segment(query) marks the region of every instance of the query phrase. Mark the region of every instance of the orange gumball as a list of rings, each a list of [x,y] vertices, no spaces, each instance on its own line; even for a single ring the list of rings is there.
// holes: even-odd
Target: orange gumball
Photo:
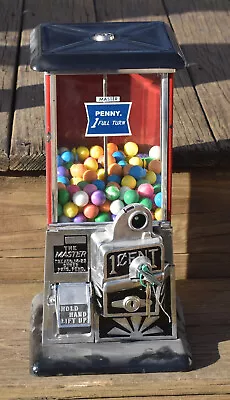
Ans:
[[[111,201],[107,200],[106,200],[104,204],[102,204],[99,208],[100,212],[110,212],[110,207]]]
[[[157,160],[151,160],[148,165],[148,170],[151,171],[155,172],[156,174],[160,174],[161,172],[161,161]]]
[[[85,206],[83,210],[83,214],[84,214],[86,218],[90,219],[94,218],[98,215],[99,211],[99,208],[96,206],[92,204],[89,204]]]
[[[92,182],[92,181],[97,179],[97,172],[92,170],[88,170],[84,172],[83,176],[83,180],[87,182]]]
[[[60,182],[58,182],[58,189],[66,189],[66,185],[64,183]]]
[[[122,166],[116,163],[113,163],[109,165],[108,170],[109,175],[119,175],[119,176],[123,175],[123,171]]]
[[[84,173],[87,169],[84,165],[79,163],[80,164],[73,164],[70,168],[70,172],[72,176],[73,177],[82,178]]]
[[[118,146],[114,143],[109,142],[107,145],[107,148],[108,154],[112,155],[115,151],[118,151]]]

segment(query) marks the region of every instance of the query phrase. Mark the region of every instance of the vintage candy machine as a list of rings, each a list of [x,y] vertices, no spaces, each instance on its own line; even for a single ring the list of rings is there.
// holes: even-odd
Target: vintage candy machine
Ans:
[[[46,166],[47,196],[47,225],[45,259],[44,292],[34,298],[32,305],[31,328],[31,371],[36,375],[169,371],[186,370],[191,367],[191,358],[186,339],[181,308],[176,298],[172,240],[171,211],[173,75],[176,70],[185,66],[185,60],[170,28],[162,22],[136,22],[132,23],[43,24],[34,29],[31,35],[31,65],[33,70],[45,73]]]

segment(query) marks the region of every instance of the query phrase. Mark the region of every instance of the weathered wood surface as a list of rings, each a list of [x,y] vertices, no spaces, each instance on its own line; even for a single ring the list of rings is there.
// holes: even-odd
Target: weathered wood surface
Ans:
[[[43,82],[44,77],[43,74],[36,73],[30,70],[29,64],[30,62],[29,49],[30,31],[41,22],[90,22],[94,21],[94,9],[92,0],[43,0],[38,2],[37,0],[25,0],[24,5],[24,14],[22,28],[21,48],[19,60],[15,110],[10,153],[10,169],[15,170],[43,170],[45,166],[44,115]]]
[[[106,21],[164,20],[171,23],[171,13],[168,20],[163,3],[159,0],[122,0],[114,2],[109,0],[67,1],[56,1],[52,0],[41,2],[25,0],[20,55],[16,99],[10,157],[10,169],[15,170],[40,170],[44,168],[45,159],[44,138],[43,75],[29,70],[29,54],[28,47],[30,30],[40,22],[53,21],[61,22]],[[206,120],[206,116],[201,106],[198,91],[194,91],[193,84],[187,71],[182,71],[177,74],[176,81],[174,116],[174,164],[176,168],[218,164],[220,157],[219,149],[216,143],[214,128],[210,129]],[[192,47],[194,42],[193,30],[196,30],[196,18],[190,18],[190,42]],[[220,70],[215,83],[216,88],[215,97],[223,95],[219,88],[219,82],[222,78],[222,70]],[[207,65],[208,55],[203,52],[199,58],[199,65]],[[209,106],[209,114],[214,113],[216,119],[216,103],[213,99]],[[194,13],[196,12],[196,5],[187,0],[183,2],[183,7],[190,3]],[[206,32],[207,40],[212,40],[211,32]],[[219,117],[220,130],[223,122],[222,113]],[[207,51],[212,55],[212,46]],[[226,111],[226,99],[220,102],[225,104]],[[177,25],[174,30],[177,36]],[[178,5],[174,1],[176,10]],[[218,37],[215,38],[218,46]],[[226,29],[223,25],[222,30]],[[208,96],[207,103],[210,101]]]
[[[212,133],[221,149],[221,156],[225,158],[222,161],[229,163],[230,135],[229,101],[230,97],[230,79],[229,70],[230,48],[230,26],[229,22],[230,18],[230,4],[228,0],[212,0],[208,1],[204,0],[179,1],[175,0],[164,0],[169,19],[176,34],[178,40],[188,61],[192,64],[189,69],[189,73],[211,129]]]
[[[12,113],[14,97],[15,83],[15,77],[17,70],[17,56],[20,34],[20,27],[22,12],[22,8],[23,0],[1,0],[0,7],[0,170],[7,170],[9,166],[9,151],[11,135]]]
[[[42,285],[38,283],[22,283],[0,284],[0,313],[1,317],[0,336],[1,353],[0,376],[0,399],[8,399],[53,399],[118,399],[122,398],[149,399],[182,399],[186,400],[215,399],[229,399],[230,389],[230,328],[229,301],[230,279],[224,280],[187,280],[177,282],[177,290],[183,303],[187,327],[187,332],[193,355],[194,365],[194,370],[187,373],[136,374],[118,375],[97,375],[65,377],[36,378],[29,375],[29,313],[32,297],[42,290]]]
[[[176,274],[178,279],[191,278],[212,278],[230,277],[229,259],[230,253],[229,239],[230,235],[230,216],[229,212],[230,196],[230,172],[217,172],[213,170],[211,175],[209,171],[173,174],[173,217],[172,222],[174,230],[174,259],[176,266]],[[0,234],[0,280],[8,281],[43,280],[43,273],[46,218],[45,199],[45,177],[34,178],[30,177],[19,178],[1,177],[0,206],[1,223],[3,228]]]

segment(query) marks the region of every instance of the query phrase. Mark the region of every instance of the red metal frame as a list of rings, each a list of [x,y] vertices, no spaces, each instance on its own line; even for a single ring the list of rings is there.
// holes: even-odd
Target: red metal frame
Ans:
[[[173,74],[169,74],[169,116],[168,137],[168,168],[167,172],[168,176],[167,199],[167,218],[170,222],[171,220],[171,214],[172,194],[172,155],[173,135],[173,91],[174,81],[173,83],[174,78]]]
[[[48,75],[45,75],[45,121],[46,143],[46,198],[47,220],[47,224],[50,224],[52,221],[52,172],[51,174],[52,168],[52,164],[51,141],[51,115],[50,82],[50,75],[46,74]]]

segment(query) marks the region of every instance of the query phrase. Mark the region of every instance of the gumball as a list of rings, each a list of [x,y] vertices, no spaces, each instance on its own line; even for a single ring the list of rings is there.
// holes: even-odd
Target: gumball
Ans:
[[[82,223],[87,221],[87,219],[83,213],[80,213],[74,217],[73,222],[76,223]]]
[[[117,151],[118,151],[118,146],[114,143],[109,142],[107,145],[107,150],[108,154],[112,154]]]
[[[61,166],[57,167],[57,176],[63,176],[68,177],[69,175],[69,173],[68,168],[67,170],[64,166]]]
[[[122,160],[118,162],[118,166],[119,165],[123,167],[127,165],[127,161],[123,160]]]
[[[128,142],[126,143],[125,143],[124,147],[124,151],[127,156],[131,157],[135,156],[138,152],[138,147],[136,143],[132,142]]]
[[[153,158],[151,159],[160,160],[161,158],[161,151],[160,146],[154,146],[150,148],[149,153],[149,157]]]
[[[161,192],[161,184],[158,183],[158,184],[153,185],[155,195],[156,194],[158,193]]]
[[[151,184],[154,184],[156,181],[156,176],[155,172],[151,171],[147,171],[145,179]]]
[[[124,166],[123,169],[123,175],[126,176],[124,175],[129,175],[129,172],[132,167],[130,164],[128,164]]]
[[[74,156],[75,163],[76,162],[80,161],[79,160],[79,158],[77,153],[77,149],[75,146],[71,151],[72,151],[72,153]]]
[[[91,197],[91,201],[93,205],[99,206],[105,203],[106,199],[106,196],[104,192],[100,190],[96,190],[96,191],[92,193]]]
[[[64,215],[62,215],[58,218],[58,222],[63,223],[67,223],[71,222],[71,218],[68,217]]]
[[[161,162],[158,160],[151,160],[148,165],[148,170],[151,171],[155,172],[156,174],[160,174],[161,172]]]
[[[100,180],[104,180],[105,176],[105,170],[103,168],[99,168],[101,169],[98,169],[97,174],[98,179]]]
[[[57,155],[57,167],[59,167],[63,165],[64,163],[63,158],[62,160],[61,155]]]
[[[61,189],[67,189],[66,185],[64,183],[60,182],[57,183],[58,189],[58,190]]]
[[[70,168],[70,173],[72,176],[73,177],[78,177],[82,178],[84,173],[87,169],[85,165],[78,163],[80,164],[73,164]]]
[[[93,171],[97,171],[98,167],[98,162],[92,157],[88,157],[84,162],[84,166],[89,170]]]
[[[154,202],[157,207],[160,208],[162,207],[162,194],[163,193],[159,192],[155,195],[154,200]]]
[[[118,188],[114,186],[110,186],[105,189],[106,198],[109,200],[113,201],[119,198],[120,192]]]
[[[100,212],[104,212],[108,213],[110,210],[110,206],[111,202],[108,200],[106,200],[105,203],[100,206],[99,207]]]
[[[63,212],[62,205],[58,203],[58,217],[60,217],[61,216]]]
[[[110,206],[110,210],[112,214],[117,215],[122,208],[124,207],[124,203],[119,199],[118,199],[114,201],[113,200]]]
[[[78,192],[77,192],[73,194],[72,199],[73,203],[80,207],[84,207],[89,202],[89,198],[88,194],[84,191],[83,190]]]
[[[84,172],[83,176],[83,180],[90,182],[91,182],[96,179],[97,179],[97,175],[96,171],[92,170],[88,170]]]
[[[163,212],[162,208],[157,208],[154,213],[154,215],[155,219],[159,221],[162,220],[163,216]]]
[[[121,181],[121,185],[123,186],[127,186],[131,189],[134,189],[136,186],[136,179],[133,177],[129,175],[127,175],[123,177]]]
[[[139,186],[137,190],[138,194],[142,197],[146,197],[152,199],[154,194],[154,190],[151,184],[147,183],[144,183]]]
[[[112,155],[115,159],[117,163],[120,161],[125,160],[125,156],[123,152],[121,151],[114,151],[116,152],[112,153]]]
[[[90,219],[94,218],[98,215],[99,211],[99,209],[96,205],[92,204],[89,204],[85,206],[83,210],[83,214],[84,214],[86,218]]]
[[[91,196],[93,192],[94,192],[99,189],[97,187],[95,184],[89,183],[88,184],[87,183],[83,189],[88,195],[89,196]]]
[[[69,191],[70,196],[73,196],[73,194],[81,190],[80,189],[77,185],[70,185],[67,187],[68,193]]]
[[[89,149],[87,147],[83,146],[79,146],[76,151],[77,154],[80,161],[83,161],[89,157]]]
[[[69,170],[73,164],[72,160],[71,162],[66,163],[64,164],[65,168],[67,168]]]
[[[111,218],[113,222],[115,220],[117,215],[113,214],[111,214]]]
[[[136,191],[131,189],[132,190],[127,190],[124,195],[124,202],[127,204],[137,203],[139,200],[139,195]]]
[[[115,186],[116,187],[120,190],[120,186],[117,182],[111,181],[112,182],[108,182],[106,186],[107,187],[111,186]]]
[[[108,168],[108,171],[109,175],[117,175],[119,176],[123,175],[123,171],[122,166],[118,165],[120,164],[112,163],[114,164],[110,164]]]
[[[82,179],[81,177],[74,177],[70,179],[70,184],[73,185],[78,185],[80,181],[81,183]]]
[[[117,182],[119,185],[121,181],[121,177],[118,175],[109,175],[107,180],[109,181],[107,182]]]
[[[90,149],[90,156],[94,158],[95,159],[99,159],[102,155],[103,157],[104,152],[103,148],[101,146],[95,145],[96,146],[92,146]]]
[[[144,178],[146,175],[146,170],[141,167],[137,165],[136,166],[132,166],[129,171],[129,175],[133,176],[136,180],[138,180]]]
[[[68,163],[69,162],[73,162],[74,160],[74,156],[71,151],[65,151],[61,154],[61,158],[62,158],[64,162]]]
[[[102,222],[107,222],[111,221],[111,219],[110,214],[106,212],[101,212],[103,213],[99,213],[98,216],[95,217],[95,222],[99,223]]]
[[[81,181],[78,183],[78,187],[79,186],[82,191],[89,182],[85,181]]]
[[[57,178],[57,182],[60,182],[67,186],[68,184],[69,186],[70,182],[68,178],[63,176],[58,176]]]
[[[136,156],[137,157],[132,157],[129,159],[129,163],[130,165],[143,167],[143,164],[142,159]]]
[[[93,179],[92,184],[96,186],[98,190],[104,190],[105,188],[105,182],[103,180],[97,179],[95,180],[94,181]]]
[[[140,202],[140,204],[141,204],[150,210],[152,210],[153,206],[153,205],[152,201],[148,198],[142,198]]]
[[[127,191],[131,189],[127,186],[122,186],[120,189],[120,194],[119,199],[123,201],[124,200],[124,196]]]
[[[70,218],[74,218],[77,214],[78,213],[78,209],[77,205],[72,202],[67,202],[63,207],[63,213],[66,217]]]

